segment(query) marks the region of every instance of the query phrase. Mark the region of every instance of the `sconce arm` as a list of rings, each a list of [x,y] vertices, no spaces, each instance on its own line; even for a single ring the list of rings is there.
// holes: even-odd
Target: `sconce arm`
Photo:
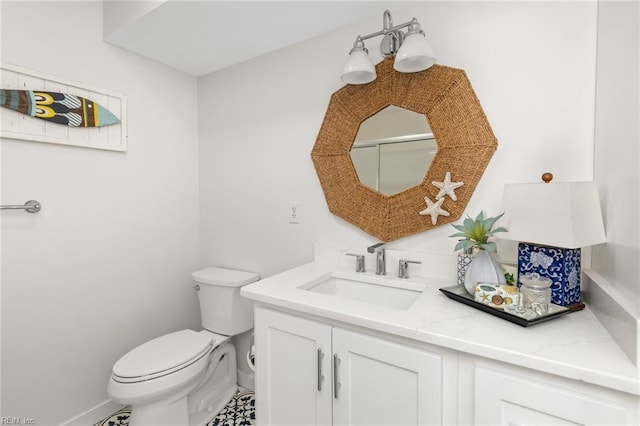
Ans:
[[[414,23],[419,25],[415,17],[411,20],[399,25],[393,26],[393,23],[390,11],[386,9],[383,14],[383,29],[363,36],[357,36],[362,40],[366,40],[377,36],[384,35],[395,32],[403,28],[409,27]]]
[[[388,28],[383,28],[383,29],[373,33],[362,36],[358,36],[360,39],[365,40],[378,36],[383,35],[394,32],[400,29],[408,27],[414,22],[415,18],[411,20],[399,25]]]

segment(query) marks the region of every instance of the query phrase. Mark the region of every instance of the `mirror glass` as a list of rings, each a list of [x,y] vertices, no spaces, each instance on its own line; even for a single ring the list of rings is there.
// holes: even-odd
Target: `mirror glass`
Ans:
[[[385,108],[362,122],[350,151],[351,159],[361,183],[386,195],[392,195],[405,190],[422,182],[437,151],[437,144],[425,115],[392,105]]]

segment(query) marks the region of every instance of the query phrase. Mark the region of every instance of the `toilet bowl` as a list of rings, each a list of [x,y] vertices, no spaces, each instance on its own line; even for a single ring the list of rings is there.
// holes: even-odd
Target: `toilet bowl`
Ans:
[[[108,393],[113,401],[132,406],[132,413],[129,422],[130,426],[152,425],[157,426],[200,426],[214,418],[234,395],[237,389],[237,370],[236,351],[229,337],[249,330],[253,325],[252,302],[239,296],[240,287],[258,279],[256,274],[217,268],[208,268],[192,274],[199,297],[204,329],[200,331],[182,330],[156,338],[133,349],[118,360],[114,365],[108,387]]]

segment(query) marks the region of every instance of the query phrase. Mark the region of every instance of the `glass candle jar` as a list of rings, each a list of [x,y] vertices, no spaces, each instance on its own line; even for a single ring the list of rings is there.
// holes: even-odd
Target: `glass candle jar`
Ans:
[[[542,277],[536,273],[523,275],[520,279],[521,285],[520,290],[522,295],[524,308],[532,311],[537,315],[546,315],[549,310],[549,306],[551,299],[551,288],[552,280],[546,277]]]

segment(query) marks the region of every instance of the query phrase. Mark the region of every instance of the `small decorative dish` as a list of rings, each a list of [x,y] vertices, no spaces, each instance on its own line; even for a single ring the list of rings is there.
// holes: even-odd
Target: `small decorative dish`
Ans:
[[[464,286],[457,285],[438,289],[449,298],[478,309],[524,327],[526,327],[551,320],[567,314],[584,308],[584,304],[575,305],[570,307],[565,307],[553,304],[549,305],[548,313],[544,315],[539,315],[528,309],[521,313],[512,308],[500,309],[475,301],[473,297],[469,295]]]

